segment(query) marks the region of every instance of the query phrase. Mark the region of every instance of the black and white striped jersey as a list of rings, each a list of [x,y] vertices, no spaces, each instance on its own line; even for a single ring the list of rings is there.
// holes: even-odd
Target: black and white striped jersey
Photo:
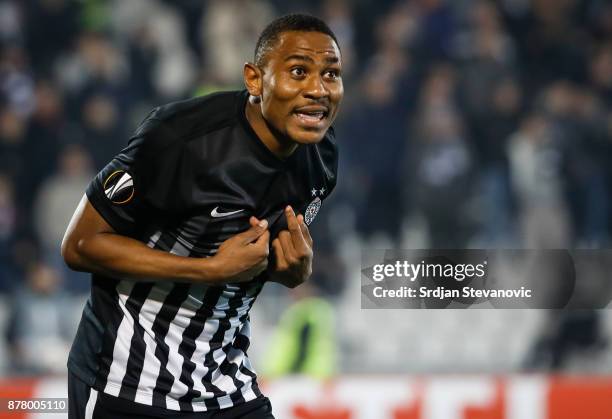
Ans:
[[[321,205],[336,184],[337,152],[331,128],[320,143],[300,146],[287,160],[280,160],[269,151],[257,137],[245,117],[247,91],[219,93],[155,108],[140,126],[125,148],[98,174],[87,189],[87,197],[98,212],[118,233],[138,239],[153,248],[188,257],[205,257],[213,255],[224,240],[249,228],[249,216],[269,220],[272,238],[287,225],[282,211],[288,203],[304,215],[307,223],[312,222]],[[176,282],[144,282],[93,274],[91,295],[86,305],[69,358],[68,369],[98,391],[147,405],[182,411],[201,411],[227,408],[253,399],[260,395],[254,370],[247,355],[250,334],[249,311],[267,278],[265,272],[251,282],[221,286],[196,285]]]

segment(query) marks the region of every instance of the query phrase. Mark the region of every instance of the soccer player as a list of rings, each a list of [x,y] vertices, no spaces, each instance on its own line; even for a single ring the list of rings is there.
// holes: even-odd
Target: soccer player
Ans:
[[[126,146],[91,182],[69,225],[61,249],[66,263],[73,269],[92,272],[92,288],[69,358],[69,418],[273,418],[270,401],[261,394],[247,353],[250,332],[249,311],[266,280],[294,287],[306,280],[311,272],[313,243],[307,228],[336,183],[337,153],[332,126],[342,98],[341,57],[336,37],[324,22],[308,15],[289,15],[273,21],[259,36],[253,63],[244,64],[245,91],[218,93],[155,108],[144,120]]]

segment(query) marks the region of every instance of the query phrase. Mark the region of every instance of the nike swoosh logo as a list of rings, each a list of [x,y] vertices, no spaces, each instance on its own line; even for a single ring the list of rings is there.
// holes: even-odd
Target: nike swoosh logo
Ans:
[[[211,216],[215,218],[218,218],[225,217],[239,213],[243,211],[244,211],[244,209],[236,210],[237,211],[223,212],[219,212],[217,211],[219,207],[217,205],[211,212]]]

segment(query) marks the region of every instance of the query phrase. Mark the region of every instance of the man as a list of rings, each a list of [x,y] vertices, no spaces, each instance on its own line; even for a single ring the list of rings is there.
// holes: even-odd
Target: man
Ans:
[[[266,280],[294,287],[306,280],[312,271],[312,241],[307,227],[336,183],[337,152],[331,127],[343,95],[340,51],[334,34],[322,21],[307,15],[289,15],[275,20],[263,31],[257,43],[254,63],[244,64],[245,91],[221,93],[167,105],[153,110],[129,141],[128,146],[107,165],[90,184],[69,225],[61,248],[65,261],[73,269],[92,272],[92,289],[69,358],[69,418],[175,417],[180,418],[273,418],[270,403],[258,390],[255,373],[246,354],[249,343],[249,311]]]

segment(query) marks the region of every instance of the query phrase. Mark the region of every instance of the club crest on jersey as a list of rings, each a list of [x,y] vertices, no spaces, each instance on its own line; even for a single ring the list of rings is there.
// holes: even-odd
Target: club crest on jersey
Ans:
[[[135,193],[133,180],[130,174],[123,170],[119,170],[110,174],[105,181],[103,186],[105,194],[110,201],[114,204],[119,205],[125,204],[131,201]]]
[[[321,198],[317,197],[310,203],[306,209],[304,216],[304,220],[307,225],[310,225],[312,221],[313,221],[320,209],[322,203]]]

